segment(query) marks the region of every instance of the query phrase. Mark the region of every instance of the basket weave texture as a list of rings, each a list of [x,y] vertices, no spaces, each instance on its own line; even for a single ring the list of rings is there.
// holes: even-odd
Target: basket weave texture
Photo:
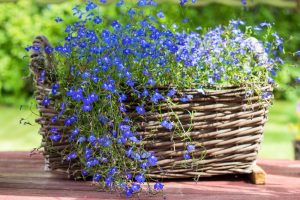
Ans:
[[[205,94],[202,94],[196,90],[192,89],[188,89],[180,91],[181,93],[194,95],[191,101],[184,103],[175,98],[173,99],[174,105],[167,104],[160,105],[160,113],[152,112],[147,112],[142,119],[134,115],[134,100],[127,102],[128,113],[135,119],[138,126],[138,134],[142,135],[144,139],[145,149],[154,152],[158,159],[157,167],[152,168],[148,175],[155,178],[185,178],[198,176],[203,177],[218,175],[228,174],[251,173],[256,159],[260,144],[262,140],[263,128],[267,118],[269,102],[260,100],[260,96],[256,95],[246,98],[245,88],[241,87],[228,87],[226,88],[205,90]],[[51,99],[51,104],[46,107],[41,104],[44,97],[49,95],[51,91],[51,86],[55,80],[55,75],[53,72],[52,55],[46,54],[43,50],[45,47],[50,45],[47,39],[43,36],[37,36],[32,44],[40,49],[32,52],[30,65],[36,86],[36,99],[38,103],[38,109],[40,113],[40,117],[36,120],[41,126],[39,132],[43,137],[42,142],[43,152],[50,169],[66,172],[71,177],[76,178],[80,174],[81,164],[76,160],[71,163],[63,160],[64,152],[68,152],[70,145],[67,140],[70,135],[70,131],[64,125],[63,118],[52,124],[51,117],[57,114],[53,102],[60,101],[59,96],[55,99]],[[182,141],[182,137],[180,137],[172,131],[168,131],[160,125],[160,120],[165,117],[169,117],[174,120],[172,113],[176,113],[181,123],[184,130],[190,130],[185,133],[191,138],[196,149],[192,154],[194,159],[183,160],[183,156],[186,152],[186,142]],[[49,138],[51,128],[58,128],[63,134],[62,138],[59,142],[53,143]],[[268,92],[272,92],[272,86],[264,86],[261,91]],[[46,72],[46,77],[44,81],[39,81],[43,72]]]

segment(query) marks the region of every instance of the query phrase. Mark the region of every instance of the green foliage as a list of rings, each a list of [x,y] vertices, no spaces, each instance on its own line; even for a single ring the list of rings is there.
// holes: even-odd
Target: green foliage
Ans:
[[[17,104],[24,103],[26,98],[32,94],[32,80],[29,78],[22,80],[23,77],[28,75],[28,58],[24,48],[29,45],[34,37],[39,34],[44,34],[54,43],[58,42],[62,37],[63,32],[57,24],[52,22],[57,16],[61,16],[67,23],[73,20],[69,7],[79,1],[73,0],[59,4],[50,5],[34,0],[20,0],[15,3],[0,3],[0,47],[0,103],[13,104]],[[231,18],[240,18],[245,21],[250,25],[256,24],[263,21],[274,22],[274,29],[287,40],[285,48],[287,52],[295,52],[300,47],[300,17],[296,10],[284,8],[278,8],[267,6],[258,6],[251,8],[234,7],[214,4],[202,7],[183,8],[179,11],[177,6],[169,3],[163,3],[161,7],[169,12],[165,12],[166,18],[166,22],[176,21],[180,24],[185,16],[189,17],[190,23],[184,25],[194,28],[200,25],[205,27],[210,26],[212,27],[218,24],[226,24]],[[293,76],[287,74],[286,70],[282,70],[279,82],[282,87],[276,97],[285,98],[293,97],[295,93],[288,92],[293,84],[293,78],[300,73],[299,67],[292,70]],[[112,5],[104,7],[101,11],[111,18],[125,11]],[[300,61],[291,57],[290,63],[294,64]],[[287,83],[291,84],[287,86],[283,86]]]
[[[0,53],[0,98],[2,103],[12,104],[13,103],[23,103],[26,97],[28,97],[32,92],[32,81],[29,76],[24,82],[22,78],[29,75],[28,66],[28,56],[24,49],[28,45],[30,44],[34,37],[39,34],[43,34],[48,35],[54,43],[62,36],[57,33],[62,33],[59,26],[52,22],[57,15],[66,16],[66,20],[71,18],[67,16],[72,16],[72,13],[68,12],[69,4],[63,4],[50,6],[35,4],[33,0],[22,0],[15,3],[4,3],[0,4],[0,21],[2,22],[0,25],[0,44],[1,48]]]

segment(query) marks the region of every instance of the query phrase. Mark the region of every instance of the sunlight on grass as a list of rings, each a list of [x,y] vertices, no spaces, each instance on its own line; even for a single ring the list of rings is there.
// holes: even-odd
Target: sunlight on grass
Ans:
[[[22,109],[14,107],[8,107],[0,106],[0,151],[12,151],[23,150],[28,151],[39,146],[41,138],[38,132],[39,127],[38,124],[34,123],[35,116],[28,108]],[[26,119],[21,122],[29,122],[33,125],[28,125],[20,124],[21,117]]]
[[[293,101],[289,102],[285,101],[275,101],[274,104],[270,107],[269,111],[270,111],[268,116],[269,118],[264,130],[264,138],[259,155],[260,158],[281,159],[293,159],[294,157],[292,142],[293,138],[290,132],[288,125],[295,115],[296,103],[298,101]]]

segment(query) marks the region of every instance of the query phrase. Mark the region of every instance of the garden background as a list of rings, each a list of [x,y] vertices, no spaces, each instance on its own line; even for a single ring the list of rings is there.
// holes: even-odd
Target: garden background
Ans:
[[[33,122],[37,114],[33,97],[34,90],[28,68],[28,53],[24,50],[26,46],[30,45],[35,35],[44,34],[54,43],[64,38],[64,31],[53,21],[58,15],[68,22],[74,20],[69,8],[80,0],[0,0],[0,151],[31,150],[39,145],[41,137],[37,134],[39,126]],[[159,7],[165,7],[165,23],[176,21],[177,23],[192,29],[199,26],[208,27],[213,27],[219,24],[227,24],[230,19],[240,18],[250,25],[257,24],[265,21],[273,23],[276,30],[285,40],[285,50],[288,57],[278,77],[279,88],[275,92],[275,100],[270,109],[269,120],[265,128],[264,139],[260,153],[260,158],[281,159],[294,159],[292,143],[293,137],[288,125],[297,121],[296,110],[297,103],[300,99],[300,89],[295,80],[296,76],[300,76],[300,56],[296,57],[289,56],[291,52],[295,52],[300,49],[300,1],[276,0],[248,0],[246,6],[242,5],[240,0],[198,0],[195,5],[179,8],[177,0],[159,0]],[[103,6],[101,11],[112,19],[117,17],[121,19],[120,10],[108,1],[108,5]],[[186,16],[190,23],[182,23]]]

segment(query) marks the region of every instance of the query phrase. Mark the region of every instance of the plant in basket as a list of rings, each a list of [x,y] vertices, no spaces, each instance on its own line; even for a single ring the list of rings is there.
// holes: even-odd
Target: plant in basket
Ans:
[[[116,191],[121,191],[130,196],[141,191],[143,184],[153,182],[146,187],[148,192],[155,193],[163,189],[162,178],[180,178],[209,176],[234,173],[251,173],[262,136],[268,106],[272,97],[272,89],[275,84],[273,79],[282,62],[279,56],[283,50],[281,38],[272,31],[271,25],[265,22],[253,27],[240,20],[231,20],[227,26],[219,26],[202,32],[198,30],[185,30],[176,25],[163,24],[164,13],[156,8],[156,2],[141,0],[131,7],[120,1],[115,4],[126,11],[120,20],[108,20],[99,13],[98,1],[88,1],[73,8],[74,16],[78,18],[75,23],[65,25],[66,38],[53,48],[44,36],[37,36],[32,46],[28,47],[32,52],[30,65],[37,88],[36,97],[41,115],[37,122],[41,124],[40,132],[43,136],[42,146],[49,166],[52,170],[63,170],[72,178],[92,178],[93,182],[104,188]],[[56,22],[63,24],[63,19],[57,17]],[[187,1],[181,1],[182,7]]]

